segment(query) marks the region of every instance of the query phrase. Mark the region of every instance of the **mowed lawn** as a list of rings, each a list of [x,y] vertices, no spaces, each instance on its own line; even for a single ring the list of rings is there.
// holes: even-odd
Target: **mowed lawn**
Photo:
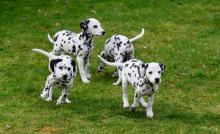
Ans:
[[[93,134],[98,133],[166,133],[170,134],[183,133],[220,133],[220,0],[123,0],[119,1],[113,0],[80,0],[76,1],[66,0],[0,0],[0,133],[5,134],[9,133],[21,134],[44,133],[56,133],[60,134],[67,133],[89,133]],[[56,100],[59,96],[60,90],[56,89],[52,102],[46,102],[39,97],[40,93],[44,86],[46,77],[49,75],[48,66],[48,59],[44,56],[31,51],[32,48],[39,48],[47,51],[51,51],[52,47],[47,38],[47,33],[54,35],[58,30],[67,29],[80,33],[80,28],[79,24],[83,19],[91,17],[97,18],[101,23],[107,34],[102,37],[94,37],[94,47],[91,58],[91,65],[92,79],[90,84],[83,84],[78,74],[71,92],[70,99],[73,103],[66,105],[56,106]],[[133,43],[135,47],[135,57],[146,62],[154,61],[166,64],[166,68],[159,91],[155,97],[154,106],[154,119],[147,118],[144,108],[140,107],[135,112],[131,112],[122,108],[122,91],[121,86],[114,86],[111,84],[117,80],[111,76],[114,70],[114,67],[107,67],[103,73],[97,73],[96,69],[99,63],[97,56],[102,51],[105,40],[115,34],[120,34],[128,36],[130,38],[141,32],[141,27],[145,28],[145,35],[140,39]],[[129,86],[129,100],[131,104],[133,98],[133,90]]]

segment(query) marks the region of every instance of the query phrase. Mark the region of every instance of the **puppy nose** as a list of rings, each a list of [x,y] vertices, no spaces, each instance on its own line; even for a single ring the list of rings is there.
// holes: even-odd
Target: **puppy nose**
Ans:
[[[107,32],[104,31],[102,31],[102,35],[103,35]]]
[[[155,82],[158,83],[159,83],[160,79],[159,78],[155,78]]]
[[[62,78],[66,79],[68,75],[66,74],[62,76],[64,77]]]

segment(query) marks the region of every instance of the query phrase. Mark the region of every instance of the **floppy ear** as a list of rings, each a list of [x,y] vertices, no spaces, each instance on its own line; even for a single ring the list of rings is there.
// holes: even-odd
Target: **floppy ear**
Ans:
[[[163,73],[165,69],[165,65],[160,63],[159,62],[159,67],[160,65],[162,71]]]
[[[89,28],[88,27],[89,20],[83,20],[80,24],[81,29],[85,31]]]
[[[53,59],[55,60],[51,60],[50,63],[50,67],[53,72],[54,72],[54,67],[57,63],[62,61],[62,59]]]
[[[145,64],[145,69],[149,68],[148,67],[148,63]]]

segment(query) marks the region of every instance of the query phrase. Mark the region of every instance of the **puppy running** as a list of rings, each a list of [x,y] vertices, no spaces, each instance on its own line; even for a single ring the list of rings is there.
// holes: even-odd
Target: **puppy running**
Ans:
[[[53,86],[56,85],[57,85],[61,88],[63,88],[62,93],[58,100],[57,101],[56,105],[59,105],[65,103],[71,103],[71,101],[67,98],[68,96],[73,83],[73,81],[77,73],[77,69],[74,61],[71,57],[66,55],[56,56],[52,54],[42,50],[38,49],[33,49],[33,51],[38,52],[42,54],[47,56],[50,60],[49,67],[49,69],[51,73],[47,78],[45,86],[40,96],[47,101],[51,101],[52,99]]]
[[[136,36],[131,39],[129,39],[125,36],[121,35],[114,35],[105,42],[104,50],[101,53],[101,57],[109,61],[120,63],[125,62],[133,58],[134,58],[134,48],[132,44],[132,42],[140,38],[144,35],[144,30],[142,27],[142,30],[140,34]],[[104,70],[105,64],[102,62],[101,62],[97,70],[98,72],[102,72]],[[113,75],[115,77],[119,76],[118,75],[118,72],[120,68],[119,66]]]
[[[111,66],[122,67],[121,75],[120,73],[119,75],[119,79],[116,84],[118,85],[122,80],[123,96],[122,94],[123,102],[123,108],[128,108],[130,107],[133,112],[137,107],[138,107],[140,102],[145,108],[146,106],[146,113],[147,117],[153,117],[153,112],[152,108],[154,97],[157,91],[158,91],[158,87],[161,81],[161,75],[163,74],[165,67],[165,65],[158,63],[153,62],[147,63],[145,63],[141,61],[136,59],[132,59],[124,63],[117,63],[109,62],[104,59],[100,56],[98,56],[104,63]],[[127,90],[128,83],[130,83],[133,87],[135,89],[134,98],[133,104],[130,106],[128,101],[128,97]],[[144,95],[148,95],[149,96],[148,101],[148,103],[145,102],[143,97]]]
[[[89,72],[89,59],[90,53],[93,47],[93,35],[102,36],[106,33],[105,32],[101,26],[101,24],[97,19],[91,18],[90,19],[86,19],[81,22],[80,26],[82,30],[81,32],[77,34],[68,30],[63,30],[56,33],[52,39],[48,33],[48,37],[49,41],[53,44],[53,49],[51,53],[57,55],[61,54],[59,53],[71,54],[75,56],[76,56],[76,61],[77,61],[81,78],[84,83],[88,83],[91,82],[87,79],[92,77],[91,76]]]

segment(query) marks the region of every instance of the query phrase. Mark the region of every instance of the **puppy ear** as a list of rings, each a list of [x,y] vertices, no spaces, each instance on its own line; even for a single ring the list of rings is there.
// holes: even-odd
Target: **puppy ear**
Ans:
[[[162,71],[164,72],[165,68],[165,65],[160,63],[159,62],[159,66],[160,66]]]
[[[57,63],[62,61],[62,59],[53,59],[55,60],[51,60],[50,63],[50,67],[53,72],[54,72],[54,67]]]
[[[149,68],[148,67],[148,63],[145,64],[145,69]]]
[[[83,20],[80,24],[81,29],[85,31],[89,28],[88,27],[89,20]]]

